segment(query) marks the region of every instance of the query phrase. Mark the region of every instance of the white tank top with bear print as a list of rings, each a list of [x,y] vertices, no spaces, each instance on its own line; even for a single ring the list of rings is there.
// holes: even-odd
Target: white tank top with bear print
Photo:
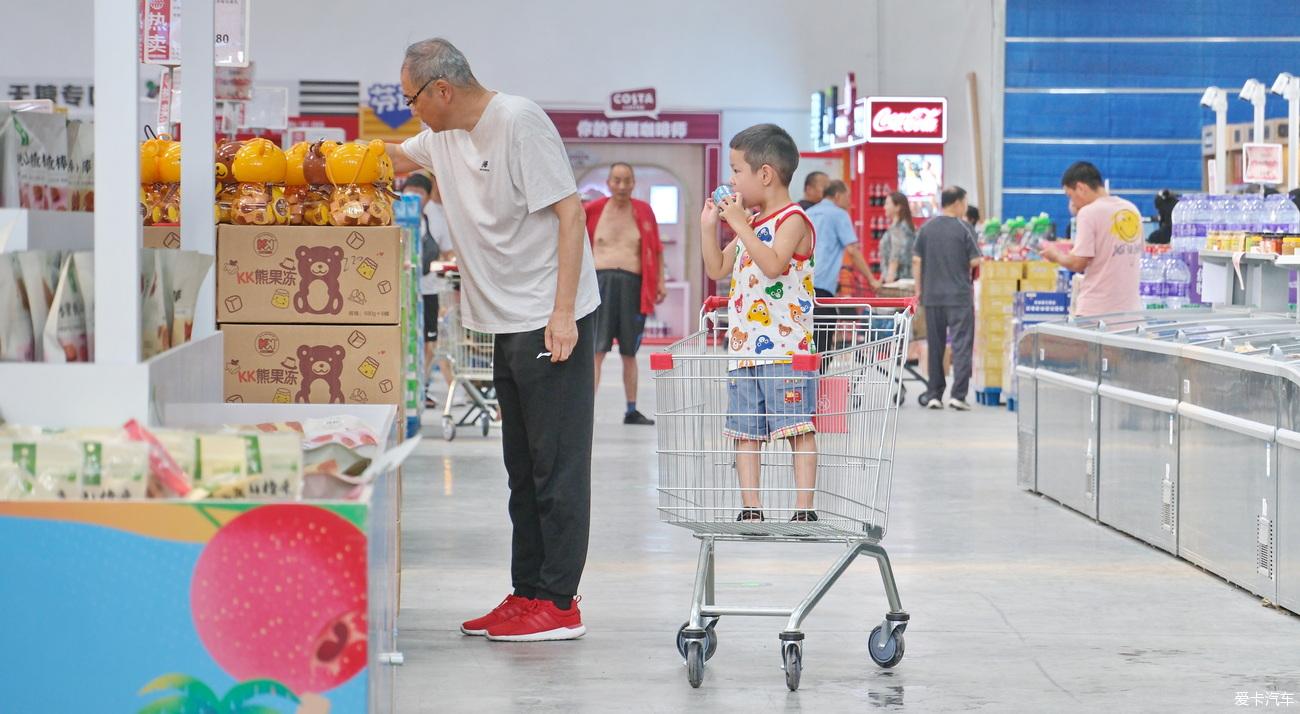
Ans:
[[[737,243],[737,252],[729,292],[728,349],[730,354],[747,357],[729,361],[729,370],[767,364],[789,363],[791,355],[815,353],[812,316],[814,292],[812,250],[806,255],[795,253],[785,272],[775,280],[769,279],[755,263],[741,243]],[[768,216],[754,219],[750,224],[761,242],[772,245],[778,228],[789,218],[806,221],[815,243],[815,233],[811,221],[800,206],[793,203]]]

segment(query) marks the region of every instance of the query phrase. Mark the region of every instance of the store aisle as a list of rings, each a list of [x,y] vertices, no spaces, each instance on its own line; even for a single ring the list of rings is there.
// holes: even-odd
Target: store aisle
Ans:
[[[576,642],[502,645],[460,635],[457,624],[490,608],[508,591],[509,528],[498,436],[486,440],[465,434],[449,445],[432,434],[406,468],[401,643],[407,662],[398,672],[398,711],[686,711],[691,705],[718,711],[818,710],[1006,711],[1229,711],[1238,693],[1289,693],[1300,702],[1300,618],[1262,607],[1256,598],[1161,552],[1014,487],[1015,417],[1003,409],[978,408],[969,414],[903,408],[891,523],[887,539],[905,608],[912,614],[904,661],[894,671],[879,670],[866,655],[865,637],[887,608],[873,563],[860,560],[807,621],[803,681],[797,694],[784,686],[774,620],[723,619],[718,627],[720,644],[700,690],[690,690],[673,636],[687,613],[697,545],[686,531],[657,522],[654,429],[622,426],[618,362],[611,362],[598,401],[592,544],[582,594],[588,636]],[[718,591],[754,604],[791,605],[837,554],[837,546],[720,545]],[[654,406],[648,370],[643,377],[642,404]]]

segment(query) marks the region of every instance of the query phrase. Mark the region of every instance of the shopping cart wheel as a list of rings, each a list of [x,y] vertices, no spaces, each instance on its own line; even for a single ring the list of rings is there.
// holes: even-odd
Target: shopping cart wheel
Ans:
[[[479,419],[482,435],[483,437],[488,437],[490,433],[492,419],[490,414],[484,413]]]
[[[802,663],[801,643],[797,641],[785,641],[782,647],[782,657],[787,687],[791,691],[797,691],[800,683]]]
[[[926,405],[926,393],[922,392],[918,397],[917,401],[920,406],[925,407]]]
[[[899,391],[896,398],[895,402],[896,406],[901,406],[905,403],[907,392],[906,386],[900,383],[899,386]]]
[[[696,638],[686,643],[686,661],[688,680],[692,688],[698,688],[703,680],[705,661],[702,642]]]
[[[902,632],[896,631],[890,635],[889,639],[881,646],[883,631],[881,626],[877,626],[871,633],[869,639],[869,653],[874,662],[882,668],[891,668],[900,662],[904,655],[905,644]]]
[[[442,423],[442,433],[445,440],[450,441],[454,440],[456,433],[456,425],[454,421],[451,417],[444,417]]]
[[[704,653],[704,658],[706,661],[712,658],[716,650],[718,641],[717,635],[714,628],[717,622],[717,618],[713,618],[705,627],[706,637],[706,643]],[[685,631],[689,626],[689,621],[682,624],[677,633],[676,643],[679,653],[684,659],[686,656],[686,645],[688,640],[685,636]]]

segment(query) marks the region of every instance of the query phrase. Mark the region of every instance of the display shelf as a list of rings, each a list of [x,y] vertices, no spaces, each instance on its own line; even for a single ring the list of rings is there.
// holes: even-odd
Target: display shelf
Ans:
[[[1295,268],[1300,268],[1300,255],[1279,255],[1273,264],[1278,267]]]
[[[1279,256],[1271,253],[1259,253],[1243,252],[1239,253],[1226,251],[1201,251],[1199,255],[1203,260],[1218,263],[1232,263],[1239,254],[1242,262],[1261,263],[1274,263]]]
[[[221,403],[223,344],[220,333],[173,348],[142,363],[0,363],[0,421],[51,428],[66,428],[124,423],[131,418],[152,424],[159,423],[159,405],[173,401]]]
[[[94,212],[45,211],[16,208],[2,208],[0,212],[0,251],[45,250],[84,251],[93,250]],[[3,237],[5,231],[10,231],[7,242]]]

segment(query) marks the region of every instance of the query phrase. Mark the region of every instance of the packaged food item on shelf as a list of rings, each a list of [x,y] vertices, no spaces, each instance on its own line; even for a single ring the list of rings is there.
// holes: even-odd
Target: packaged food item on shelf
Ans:
[[[363,475],[377,453],[379,441],[378,436],[361,420],[349,414],[333,417],[293,422],[259,424],[252,428],[265,433],[292,434],[300,440],[302,451],[302,497],[308,499],[351,500],[358,499],[369,481]]]
[[[255,138],[247,141],[236,153],[232,163],[233,174],[238,182],[236,193],[231,206],[231,223],[239,225],[253,225],[266,226],[280,224],[288,225],[289,213],[283,187],[288,164],[283,150],[267,139]]]
[[[215,191],[214,214],[216,223],[232,223],[231,208],[238,192],[238,183],[235,178],[233,170],[233,162],[236,155],[243,145],[242,141],[230,140],[218,144],[215,151],[215,166],[216,186]]]
[[[321,147],[326,157],[328,175],[333,186],[330,205],[330,221],[333,226],[384,226],[392,224],[393,216],[391,189],[379,184],[387,172],[391,181],[391,161],[387,156],[383,140],[373,140],[367,143],[351,143]]]
[[[143,249],[141,253],[141,357],[146,360],[171,348],[171,325],[167,315],[166,300],[166,289],[158,251],[154,249]]]
[[[66,117],[61,114],[46,114],[34,112],[18,112],[11,115],[14,156],[19,193],[19,207],[36,210],[57,211],[69,211],[71,206],[69,191],[68,129]]]
[[[170,224],[179,224],[180,220],[181,142],[168,140],[158,158],[158,175],[160,190],[160,203],[162,211],[162,222]]]
[[[58,280],[61,253],[55,251],[23,251],[15,254],[17,263],[20,267],[30,316],[34,347],[33,360],[43,362],[43,335],[45,323],[48,318]]]
[[[95,332],[94,325],[95,321],[94,302],[94,251],[81,251],[72,254],[73,262],[73,269],[80,291],[82,300],[87,342],[87,361],[93,361],[95,354]]]
[[[67,254],[63,259],[56,290],[53,297],[50,311],[42,331],[42,353],[45,362],[87,362],[89,358],[85,305],[73,265],[74,259],[73,254]]]
[[[30,362],[35,358],[35,344],[33,327],[21,271],[15,254],[0,253],[0,361]]]
[[[71,211],[94,212],[94,138],[93,123],[79,120],[68,121],[69,186]]]
[[[212,267],[214,260],[213,256],[191,251],[164,250],[156,253],[164,268],[168,295],[171,301],[171,323],[170,333],[172,346],[188,343],[191,339],[198,292],[208,272]]]
[[[164,206],[164,187],[160,182],[159,161],[168,144],[165,139],[155,137],[141,142],[139,161],[141,186],[140,199],[140,211],[143,225],[149,226],[166,222]]]
[[[193,475],[185,473],[156,436],[137,421],[133,419],[125,424],[125,432],[130,441],[146,444],[149,448],[149,460],[151,475],[150,494],[187,497],[193,489],[192,480]]]
[[[324,158],[319,149],[320,143],[298,142],[286,154],[287,164],[285,194],[290,216],[290,225],[301,225],[324,226],[329,225],[329,212],[330,186],[310,183],[307,177],[306,166],[311,155],[311,160],[319,163],[319,172],[324,173]]]

